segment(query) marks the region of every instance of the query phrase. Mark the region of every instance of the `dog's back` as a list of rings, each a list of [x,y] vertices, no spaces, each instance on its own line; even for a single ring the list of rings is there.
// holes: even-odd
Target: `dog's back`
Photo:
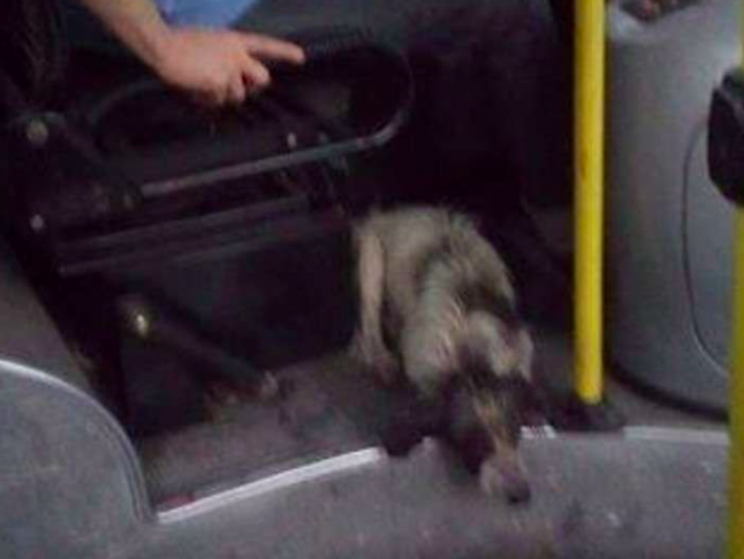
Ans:
[[[478,231],[474,222],[465,215],[441,209],[411,208],[373,215],[361,225],[359,235],[378,239],[384,269],[383,292],[385,315],[384,328],[403,358],[403,365],[408,378],[421,387],[437,385],[447,375],[460,369],[461,355],[474,347],[508,357],[515,353],[508,347],[503,347],[503,331],[511,328],[514,316],[515,296],[507,268],[499,255]]]
[[[443,209],[411,208],[372,215],[362,226],[362,232],[372,233],[379,239],[383,250],[385,271],[385,294],[388,304],[393,312],[409,317],[427,291],[434,289],[441,290],[471,292],[480,291],[497,292],[510,301],[514,302],[514,293],[507,268],[498,254],[481,235],[473,221],[464,215]]]

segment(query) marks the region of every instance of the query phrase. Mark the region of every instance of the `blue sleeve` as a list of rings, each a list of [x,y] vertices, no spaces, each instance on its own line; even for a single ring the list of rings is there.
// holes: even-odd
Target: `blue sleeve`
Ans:
[[[235,23],[262,0],[155,0],[164,19],[171,24],[181,26],[229,27]]]

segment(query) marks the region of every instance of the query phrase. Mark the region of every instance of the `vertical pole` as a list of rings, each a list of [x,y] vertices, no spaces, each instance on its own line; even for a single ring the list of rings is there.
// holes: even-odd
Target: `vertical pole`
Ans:
[[[728,531],[727,554],[729,559],[744,559],[744,288],[744,209],[737,207],[736,221],[734,303],[731,389],[729,415],[730,442]]]
[[[737,205],[736,211],[735,240],[735,263],[733,293],[733,321],[731,367],[731,388],[729,414],[730,447],[728,520],[727,557],[731,559],[744,559],[744,553],[744,207]],[[742,45],[744,54],[744,9],[742,9]]]
[[[575,298],[575,391],[582,404],[599,405],[603,398],[603,321],[602,310],[603,229],[605,69],[605,0],[575,0],[575,128],[574,132],[575,142]]]

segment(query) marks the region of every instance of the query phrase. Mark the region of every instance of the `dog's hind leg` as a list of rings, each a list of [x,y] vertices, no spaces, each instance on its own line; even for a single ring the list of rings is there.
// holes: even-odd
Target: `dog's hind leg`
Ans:
[[[370,227],[365,227],[355,233],[355,241],[358,254],[358,264],[357,275],[360,303],[360,323],[356,333],[351,352],[366,365],[375,371],[383,382],[392,383],[396,378],[399,367],[398,361],[385,345],[382,320],[384,298],[385,268],[384,250],[380,239]]]

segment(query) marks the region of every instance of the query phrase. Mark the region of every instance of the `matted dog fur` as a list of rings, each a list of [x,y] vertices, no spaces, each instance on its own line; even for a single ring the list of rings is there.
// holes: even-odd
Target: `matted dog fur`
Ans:
[[[360,305],[360,319],[352,351],[386,383],[395,382],[402,374],[426,398],[439,401],[451,410],[448,421],[448,435],[463,452],[475,453],[481,485],[486,492],[503,494],[512,500],[524,500],[530,492],[517,451],[522,416],[531,388],[533,345],[529,331],[518,317],[515,292],[508,269],[497,252],[481,234],[471,217],[444,209],[415,207],[372,214],[355,227]]]

